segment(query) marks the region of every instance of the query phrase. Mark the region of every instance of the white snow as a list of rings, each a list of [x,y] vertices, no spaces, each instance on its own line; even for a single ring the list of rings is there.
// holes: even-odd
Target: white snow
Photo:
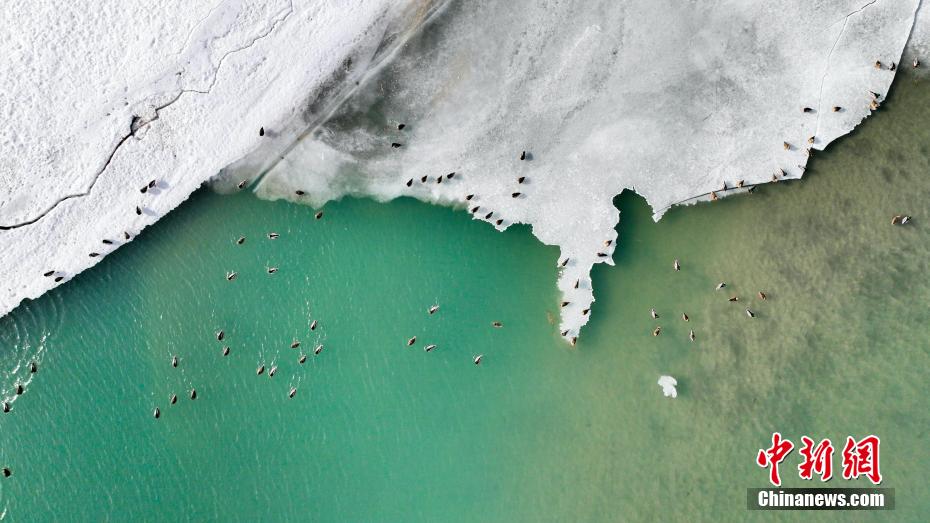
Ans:
[[[404,195],[465,207],[464,195],[475,193],[476,219],[529,224],[541,242],[558,246],[569,261],[557,282],[566,302],[561,325],[567,339],[577,337],[594,299],[589,277],[593,263],[611,263],[619,217],[611,199],[627,188],[646,197],[657,220],[669,207],[743,180],[746,184],[767,182],[781,168],[791,178],[801,177],[809,135],[818,151],[869,115],[870,91],[887,94],[895,73],[872,65],[900,60],[919,0],[845,0],[819,4],[798,0],[776,4],[734,0],[708,4],[667,0],[569,1],[547,6],[530,0],[453,2],[421,0],[307,0],[125,3],[80,1],[65,4],[43,0],[0,14],[0,52],[7,62],[0,80],[0,246],[0,315],[57,284],[41,273],[56,269],[66,280],[100,260],[87,255],[119,247],[124,230],[134,235],[185,200],[196,188],[219,173],[218,186],[227,190],[270,169],[256,190],[262,197],[291,197],[299,187],[315,205],[349,193],[385,200]],[[911,48],[924,53],[927,31],[915,29]],[[157,189],[141,195],[140,188],[151,179],[159,180]],[[435,176],[454,171],[457,177],[437,185]],[[523,149],[531,155],[527,162],[517,159]]]
[[[665,397],[677,398],[677,380],[673,377],[667,375],[663,375],[659,377],[657,384],[662,388],[662,391]]]

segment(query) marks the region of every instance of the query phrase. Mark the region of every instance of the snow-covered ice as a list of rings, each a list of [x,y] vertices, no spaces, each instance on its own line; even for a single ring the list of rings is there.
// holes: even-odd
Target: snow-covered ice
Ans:
[[[663,395],[666,397],[677,398],[677,381],[673,376],[663,375],[659,377],[657,384],[662,388]]]
[[[2,9],[0,51],[9,63],[0,77],[0,250],[0,315],[57,284],[42,273],[56,269],[66,279],[97,262],[103,237],[121,241],[124,230],[134,235],[182,202],[205,181],[215,177],[221,190],[266,172],[256,190],[263,197],[291,197],[298,187],[314,205],[349,193],[385,200],[404,195],[444,204],[481,207],[474,217],[501,229],[515,223],[528,223],[539,240],[561,248],[562,325],[566,339],[577,337],[595,297],[588,277],[594,263],[611,263],[619,214],[611,201],[622,190],[634,190],[647,199],[657,220],[671,206],[743,182],[747,185],[801,176],[809,147],[818,151],[868,117],[872,91],[884,98],[895,75],[886,65],[900,61],[920,0],[850,0],[820,3],[795,0],[776,4],[734,0],[710,4],[637,0],[571,1],[545,5],[527,0],[458,2],[366,0],[324,2],[305,0],[194,2],[159,0],[152,5],[84,1],[63,4],[44,0],[19,10]],[[908,51],[926,53],[930,9],[923,8]],[[139,192],[152,178],[158,182],[154,191]],[[436,177],[455,171],[455,177],[436,184]]]

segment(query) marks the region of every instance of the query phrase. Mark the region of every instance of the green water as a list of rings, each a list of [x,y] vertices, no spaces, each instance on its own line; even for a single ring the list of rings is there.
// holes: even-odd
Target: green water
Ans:
[[[386,205],[351,199],[327,206],[323,220],[313,220],[313,208],[200,191],[186,204],[75,280],[0,320],[0,386],[8,398],[34,358],[40,367],[9,414],[0,414],[0,465],[11,467],[14,476],[0,479],[0,512],[10,521],[62,519],[163,520],[469,521],[848,520],[850,513],[749,513],[745,507],[746,487],[766,486],[767,472],[754,465],[755,453],[776,430],[798,443],[801,435],[832,438],[838,447],[847,434],[881,436],[883,486],[896,488],[896,511],[852,514],[852,520],[925,521],[930,505],[925,473],[930,467],[927,369],[930,365],[930,217],[925,216],[930,186],[930,89],[907,76],[898,79],[892,99],[865,126],[813,160],[804,181],[761,188],[755,194],[673,211],[655,225],[643,200],[627,194],[616,200],[622,212],[616,267],[598,267],[593,276],[598,301],[577,348],[564,345],[557,334],[556,249],[542,245],[520,226],[501,234],[459,212],[402,199]],[[679,380],[678,400],[664,398],[655,380],[666,372]],[[786,486],[799,486],[796,451],[781,467]],[[890,215],[904,212],[916,217],[907,227],[891,227]],[[275,377],[255,375],[258,364],[279,366]],[[833,480],[829,486],[870,486],[867,480]],[[719,280],[728,281],[727,293],[712,291]],[[755,320],[743,315],[746,303],[759,314]],[[675,257],[683,262],[680,274],[670,270]],[[433,317],[425,311],[434,302],[442,307]],[[753,297],[759,289],[769,293],[765,303]],[[318,357],[311,353],[317,341],[326,346]],[[240,274],[232,283],[223,277],[231,269]],[[656,322],[647,315],[652,306],[662,315]],[[480,352],[486,357],[479,367],[470,360]]]

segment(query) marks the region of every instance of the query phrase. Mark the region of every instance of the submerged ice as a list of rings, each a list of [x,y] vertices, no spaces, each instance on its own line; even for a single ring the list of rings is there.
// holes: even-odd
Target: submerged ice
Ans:
[[[665,1],[474,1],[284,0],[256,6],[241,0],[227,0],[218,4],[162,2],[164,20],[133,9],[58,11],[4,22],[0,43],[12,58],[4,84],[0,110],[20,126],[3,131],[0,213],[0,315],[97,262],[102,238],[130,237],[185,200],[202,182],[217,176],[218,188],[231,191],[244,179],[264,198],[284,197],[316,205],[349,194],[388,200],[402,195],[459,207],[500,230],[524,222],[542,242],[560,247],[561,333],[573,341],[589,318],[594,295],[588,274],[595,263],[611,263],[619,214],[611,201],[625,189],[645,196],[657,220],[673,204],[732,193],[732,187],[801,176],[808,156],[856,126],[887,93],[915,18],[919,0],[856,0],[816,4],[795,0],[776,6],[745,1],[706,4]],[[66,53],[25,53],[30,35]],[[137,39],[115,38],[109,26],[134,26]],[[157,178],[157,191],[140,196],[138,187]],[[913,48],[926,49],[926,31],[913,31],[921,35]]]

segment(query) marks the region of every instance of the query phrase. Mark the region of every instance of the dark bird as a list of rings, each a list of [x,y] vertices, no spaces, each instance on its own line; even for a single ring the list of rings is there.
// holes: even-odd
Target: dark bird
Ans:
[[[147,186],[143,186],[140,190],[140,192],[144,194],[147,193],[148,188]]]
[[[299,358],[298,362],[301,364],[305,363],[307,356],[308,355],[302,354]]]
[[[318,320],[313,320],[310,325],[309,328],[312,332],[313,331],[317,328],[318,322]]]
[[[110,245],[114,243],[111,240],[107,239],[103,239],[102,242],[103,244]]]
[[[238,245],[242,245],[246,240],[247,239],[243,236],[240,236],[236,241],[236,242]]]
[[[399,148],[403,145],[401,143],[393,142],[391,144],[392,149],[393,148]]]
[[[319,355],[322,351],[324,347],[322,344],[320,344],[316,346],[314,350],[314,355]]]
[[[580,280],[578,279],[576,279],[576,282],[574,284],[574,288],[577,289],[579,288]]]
[[[427,180],[428,178],[429,177],[425,175],[420,178],[421,183],[425,183]]]
[[[525,183],[524,182],[526,178],[525,176],[519,176],[517,180],[519,184]]]
[[[397,130],[403,130],[405,128],[405,124],[403,123],[401,123],[397,125]]]
[[[224,346],[222,352],[223,356],[228,356],[230,352],[230,347],[228,346]]]
[[[226,277],[226,278],[228,281],[232,281],[236,279],[237,275],[238,274],[234,271],[227,272]]]
[[[22,384],[17,384],[15,388],[15,391],[16,395],[22,395],[24,392],[24,388]]]
[[[496,328],[500,328],[503,326],[501,321],[494,321],[493,323],[492,321],[492,326]]]
[[[277,272],[279,268],[275,267],[269,267],[266,269],[268,274],[273,274]]]
[[[832,109],[833,112],[838,112],[842,110],[842,107],[840,106],[833,106]]]
[[[302,190],[296,190],[295,193],[298,196],[302,196],[306,193]]]
[[[443,179],[442,175],[438,176],[436,182],[437,184],[441,184]]]
[[[153,414],[155,419],[159,419],[160,417],[160,410],[157,406],[154,410]]]
[[[413,180],[412,178],[406,182],[406,186],[408,187],[411,187],[413,182]]]
[[[315,214],[315,219],[319,220],[320,219],[323,217],[323,211],[320,211]]]
[[[222,330],[221,330],[216,333],[216,338],[218,341],[222,341],[224,339],[225,335],[224,331]]]
[[[172,358],[171,363],[172,367],[178,367],[179,363],[179,359],[175,354]]]
[[[170,397],[169,401],[171,405],[173,405],[177,403],[178,398],[176,394],[172,394]]]
[[[2,406],[2,411],[5,413],[9,413],[11,410],[11,406],[9,403],[5,402],[4,402]]]
[[[260,375],[264,373],[265,369],[265,365],[263,364],[262,364],[257,368],[256,373],[258,375]]]
[[[154,188],[156,184],[156,180],[154,179],[153,179],[148,182],[148,188]]]
[[[53,275],[55,272],[53,269],[52,271],[48,271],[43,274],[44,277],[48,277]]]
[[[278,366],[274,365],[269,369],[268,376],[269,374],[269,378],[271,378],[275,375],[277,370],[277,367]]]
[[[499,226],[503,223],[503,219],[499,219],[494,223],[498,226]]]
[[[483,354],[480,354],[473,357],[473,361],[475,365],[479,365],[481,363],[483,356]]]
[[[563,301],[560,303],[560,307],[563,308],[570,304],[570,302],[568,301]]]
[[[472,208],[471,207],[470,212],[473,214],[477,212],[480,208],[480,206],[476,206]]]
[[[526,159],[526,151],[522,151],[520,156],[519,158],[521,161]]]
[[[38,369],[37,363],[35,361],[31,361],[30,364],[30,373],[37,373]]]
[[[297,389],[296,387],[291,387],[288,396],[289,398],[293,398],[296,395]]]
[[[237,186],[239,189],[243,189],[246,185],[248,182],[248,180],[241,180],[237,185]]]
[[[140,207],[138,206],[136,206],[135,211],[137,215],[141,215],[142,213],[142,211]]]
[[[803,107],[802,110],[805,113],[809,113],[813,112],[813,109],[809,107]]]
[[[490,212],[485,215],[485,219],[490,219],[492,217],[493,213],[493,212],[494,211]]]
[[[65,278],[63,276],[59,276],[54,279],[54,280],[56,283],[61,281]]]
[[[583,309],[582,312],[583,315],[588,315],[590,311],[590,308],[585,308],[587,309]]]
[[[293,349],[295,349],[299,347],[300,346],[300,342],[298,340],[294,340],[290,346]]]
[[[468,194],[467,196],[466,194],[465,200],[468,201],[472,200],[474,196],[474,194]]]
[[[2,469],[2,473],[4,477],[10,477],[12,474],[11,470],[9,468],[5,467]]]
[[[260,127],[259,134],[259,136],[264,136],[265,133],[264,128],[265,127]]]
[[[732,302],[736,302],[740,300],[739,299],[738,296],[731,296],[728,301]]]
[[[512,198],[517,198],[523,193],[519,192],[515,192],[511,194]]]
[[[561,263],[560,261],[559,267],[565,267],[568,263],[570,259],[571,258],[567,257]]]
[[[91,257],[98,257],[100,253],[92,252],[88,255]]]
[[[689,316],[685,313],[682,313],[682,320],[687,322],[691,320],[690,319]]]
[[[765,300],[767,299],[767,295],[762,291],[759,291],[758,294],[758,298],[761,300]]]
[[[454,172],[450,172],[452,173],[448,173],[446,176],[447,179],[452,179],[455,175],[456,173]]]
[[[124,239],[127,240],[131,239],[131,235],[127,232],[124,231]]]
[[[268,239],[276,239],[280,237],[279,233],[273,232],[268,232],[267,235]]]
[[[659,335],[661,331],[661,327],[657,326],[653,332],[653,336],[657,336]]]
[[[408,346],[412,346],[416,341],[416,336],[414,336],[409,339],[408,338],[407,344]]]
[[[197,397],[197,390],[192,388],[190,392],[190,398],[191,400],[195,400]]]

